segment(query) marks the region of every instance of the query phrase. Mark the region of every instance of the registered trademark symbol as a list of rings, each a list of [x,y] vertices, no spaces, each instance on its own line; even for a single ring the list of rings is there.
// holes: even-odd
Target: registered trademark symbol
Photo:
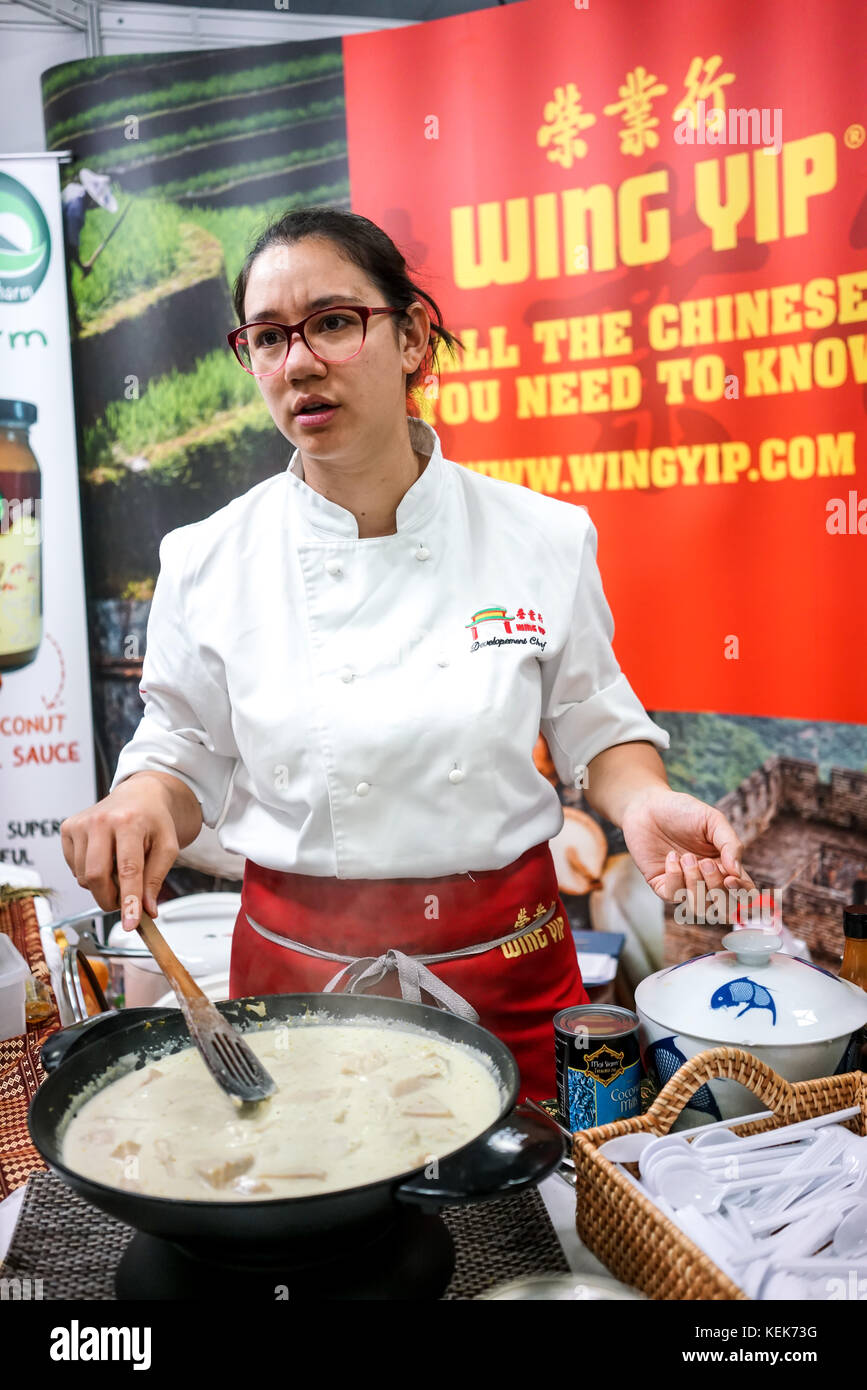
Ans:
[[[844,133],[844,143],[848,149],[856,149],[861,147],[867,138],[867,133],[864,126],[858,123],[854,123],[848,127]]]

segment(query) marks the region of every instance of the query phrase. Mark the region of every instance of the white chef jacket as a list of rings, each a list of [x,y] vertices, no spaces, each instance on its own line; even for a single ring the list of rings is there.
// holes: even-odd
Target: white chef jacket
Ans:
[[[305,483],[298,449],[283,473],[264,481],[200,522],[179,527],[163,537],[142,675],[143,718],[119,757],[111,789],[136,771],[170,772],[191,787],[225,848],[272,869],[336,878],[430,877],[501,868],[560,831],[564,820],[560,798],[532,760],[540,727],[561,780],[572,786],[595,754],[618,743],[644,739],[665,750],[670,736],[649,718],[616,661],[611,644],[614,627],[596,564],[596,531],[585,509],[470,470],[443,457],[439,436],[429,424],[408,415],[411,444],[429,460],[396,509],[396,534],[360,539],[355,516]]]

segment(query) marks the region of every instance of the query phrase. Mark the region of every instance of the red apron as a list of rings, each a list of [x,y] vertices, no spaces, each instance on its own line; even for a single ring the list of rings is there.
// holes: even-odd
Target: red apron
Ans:
[[[520,1099],[556,1096],[552,1016],[561,1008],[589,1002],[581,977],[567,914],[558,893],[555,869],[548,843],[544,841],[503,869],[425,879],[340,879],[281,872],[246,861],[241,906],[233,933],[229,994],[234,998],[254,995],[352,989],[384,996],[415,998],[467,1014],[467,1003],[477,1012],[479,1023],[499,1037],[513,1052],[521,1073]],[[429,957],[499,941],[503,936],[511,938],[477,953],[432,962]],[[301,946],[330,954],[330,959],[306,954]]]

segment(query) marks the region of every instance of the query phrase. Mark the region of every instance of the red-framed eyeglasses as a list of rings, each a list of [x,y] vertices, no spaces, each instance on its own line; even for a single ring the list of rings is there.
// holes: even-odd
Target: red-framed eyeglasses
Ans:
[[[348,361],[361,351],[365,342],[369,317],[375,315],[405,312],[400,308],[351,305],[334,305],[310,314],[294,325],[268,321],[257,321],[242,325],[227,334],[227,340],[241,366],[256,377],[275,375],[285,364],[293,335],[298,332],[309,349],[318,359],[330,364]]]

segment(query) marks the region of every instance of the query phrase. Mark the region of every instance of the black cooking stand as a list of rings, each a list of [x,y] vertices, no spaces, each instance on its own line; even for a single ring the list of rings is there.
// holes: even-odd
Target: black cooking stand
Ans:
[[[128,1244],[116,1274],[116,1295],[121,1300],[189,1300],[245,1297],[271,1302],[283,1297],[292,1301],[418,1299],[437,1299],[445,1292],[455,1268],[455,1248],[447,1227],[439,1217],[405,1208],[382,1230],[338,1248],[276,1252],[270,1260],[260,1255],[251,1262],[227,1262],[225,1247],[210,1254],[203,1250],[194,1252],[167,1241],[138,1232]]]

